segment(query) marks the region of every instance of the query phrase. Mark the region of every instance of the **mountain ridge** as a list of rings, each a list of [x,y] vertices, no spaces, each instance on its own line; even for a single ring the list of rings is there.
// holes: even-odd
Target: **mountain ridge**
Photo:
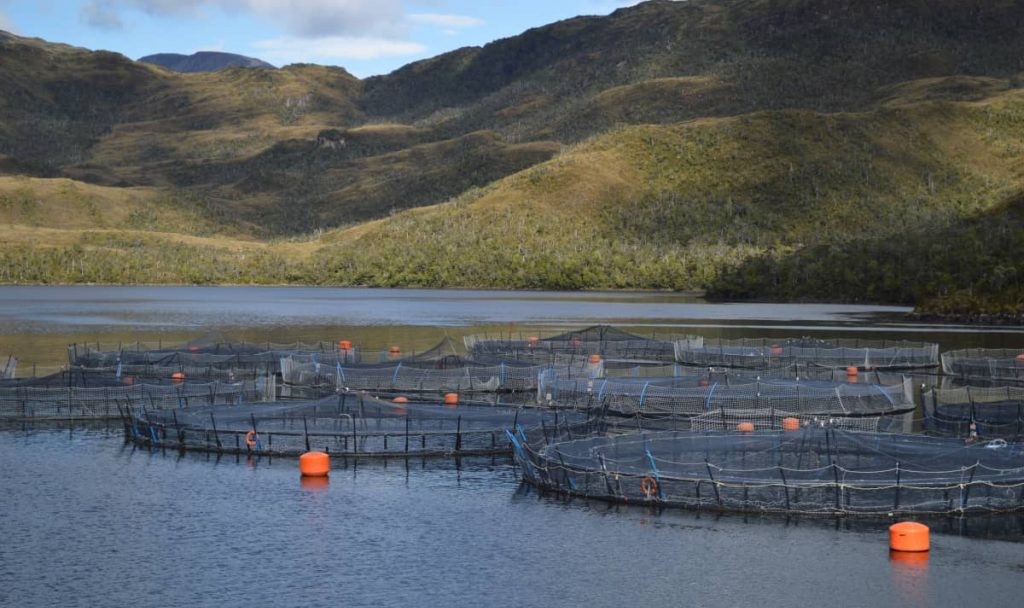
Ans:
[[[210,72],[232,67],[276,69],[273,65],[259,59],[237,54],[215,51],[199,51],[188,55],[176,53],[160,53],[147,55],[139,58],[138,62],[155,65],[178,72],[192,73],[197,72]]]
[[[931,307],[1024,308],[1024,267],[986,253],[984,230],[1016,223],[1015,198],[1024,188],[1020,121],[1024,80],[1024,1],[889,0],[870,5],[845,0],[824,4],[810,0],[654,0],[601,17],[575,17],[477,47],[459,49],[362,81],[340,68],[309,65],[178,74],[106,52],[91,52],[14,37],[0,38],[0,80],[10,92],[0,104],[0,174],[75,180],[96,205],[121,205],[141,228],[173,234],[174,222],[150,213],[150,192],[195,219],[189,226],[205,235],[263,243],[259,265],[241,273],[165,268],[156,252],[172,246],[174,260],[189,259],[166,235],[147,240],[149,267],[160,280],[212,282],[243,276],[258,282],[558,288],[700,288],[723,297],[874,300]],[[134,279],[104,265],[99,255],[124,256],[139,240],[87,234],[88,215],[76,210],[80,249],[16,249],[36,280]],[[48,182],[25,181],[2,194],[9,210],[26,209],[53,189]],[[819,259],[838,261],[845,255],[874,261],[837,284]],[[929,233],[957,243],[977,265],[971,269],[928,244]],[[70,275],[53,261],[77,254],[93,266],[89,273]],[[13,226],[30,226],[41,215],[10,211]],[[893,238],[892,227],[907,226],[908,239]],[[1016,252],[1012,234],[998,246]],[[992,271],[1000,281],[971,278]],[[627,166],[614,185],[604,181]],[[917,219],[912,231],[900,213]]]

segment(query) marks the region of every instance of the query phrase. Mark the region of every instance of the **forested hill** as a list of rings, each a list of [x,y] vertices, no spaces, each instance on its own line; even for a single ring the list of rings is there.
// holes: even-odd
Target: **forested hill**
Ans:
[[[1024,311],[1021,205],[1024,175],[1024,0],[968,1],[654,0],[601,17],[579,17],[411,64],[388,75],[359,80],[340,68],[309,65],[180,73],[116,56],[0,33],[0,212],[8,216],[0,281],[255,282],[514,287],[704,289],[723,297],[911,302],[933,310]],[[216,260],[216,267],[195,267],[188,260]]]

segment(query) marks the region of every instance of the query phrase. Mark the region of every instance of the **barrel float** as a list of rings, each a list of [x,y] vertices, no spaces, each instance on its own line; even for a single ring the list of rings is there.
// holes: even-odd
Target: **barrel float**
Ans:
[[[859,372],[858,368],[854,366],[846,367],[846,371],[848,378],[855,378],[858,376]]]
[[[299,466],[301,475],[311,477],[324,477],[328,476],[330,467],[330,459],[327,453],[316,451],[311,451],[301,455],[299,459]]]
[[[589,360],[590,364],[597,364],[601,363],[602,359],[600,354],[591,354]]]
[[[339,340],[338,345],[339,349],[345,351],[352,349],[352,342],[348,340]]]
[[[737,431],[745,433],[755,432],[755,425],[751,422],[745,421],[737,424],[736,429]]]
[[[908,552],[927,552],[930,548],[930,532],[928,526],[917,522],[898,522],[890,526],[889,531],[889,540],[891,551]]]
[[[444,395],[443,403],[448,406],[457,406],[459,402],[459,397],[458,393],[451,392]]]
[[[401,396],[397,396],[392,399],[392,403],[399,404],[405,404],[409,403],[409,399],[407,397]]]
[[[180,372],[175,372],[171,375],[172,381],[176,383],[180,383],[184,381],[186,377],[184,373],[179,371]]]
[[[792,431],[799,430],[800,426],[800,420],[794,417],[787,417],[782,420],[782,426],[783,430],[788,431]]]

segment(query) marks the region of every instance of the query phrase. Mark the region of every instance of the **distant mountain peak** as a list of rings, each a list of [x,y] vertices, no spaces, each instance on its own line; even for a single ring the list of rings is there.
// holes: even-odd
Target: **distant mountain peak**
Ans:
[[[200,51],[189,55],[170,53],[154,54],[142,57],[138,61],[160,66],[173,71],[184,72],[209,72],[232,67],[242,67],[274,69],[274,66],[261,60],[237,54],[213,51]]]

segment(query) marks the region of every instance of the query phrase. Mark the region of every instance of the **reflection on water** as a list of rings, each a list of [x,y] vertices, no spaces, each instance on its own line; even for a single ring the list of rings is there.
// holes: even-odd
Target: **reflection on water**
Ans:
[[[665,512],[540,495],[520,489],[515,470],[505,459],[337,463],[327,483],[313,488],[299,477],[295,459],[271,460],[141,451],[121,443],[118,429],[0,431],[0,459],[18,464],[0,478],[0,495],[5,496],[0,524],[0,604],[7,606],[100,605],[169,606],[232,605],[242,600],[283,606],[338,605],[423,606],[658,605],[747,606],[752,597],[767,605],[828,604],[878,606],[1018,605],[1024,556],[1019,544],[935,533],[925,570],[890,559],[885,523]]]
[[[648,337],[697,333],[711,338],[756,336],[783,337],[799,336],[938,341],[943,349],[978,347],[1018,347],[1024,344],[1024,330],[1017,328],[978,328],[909,324],[899,321],[906,307],[811,304],[706,303],[691,295],[656,292],[536,292],[246,287],[0,287],[0,354],[17,353],[23,374],[34,365],[51,368],[66,362],[65,346],[72,342],[133,343],[137,341],[180,343],[190,340],[268,342],[292,342],[348,339],[367,349],[401,345],[404,353],[425,350],[448,336],[458,344],[466,333],[521,336],[549,334],[561,329],[600,323],[612,323]]]
[[[503,458],[461,461],[337,462],[328,480],[300,479],[295,459],[254,459],[140,450],[123,443],[120,428],[20,426],[0,430],[0,575],[0,606],[108,605],[155,606],[235,605],[324,606],[351,605],[408,606],[694,605],[698,606],[781,605],[949,606],[1018,605],[1024,589],[1024,554],[1018,541],[1024,538],[1022,516],[931,520],[933,549],[924,564],[888,556],[887,522],[766,517],[663,511],[540,495],[519,483],[517,471]],[[23,366],[60,364],[68,342],[209,339],[283,342],[349,339],[365,348],[398,344],[408,353],[471,333],[526,335],[597,323],[613,323],[645,335],[692,332],[714,337],[810,335],[938,341],[943,348],[1024,346],[1020,329],[975,329],[900,325],[900,308],[812,305],[708,304],[689,296],[658,293],[560,293],[272,288],[192,288],[29,287],[0,289],[0,354],[18,353]]]

